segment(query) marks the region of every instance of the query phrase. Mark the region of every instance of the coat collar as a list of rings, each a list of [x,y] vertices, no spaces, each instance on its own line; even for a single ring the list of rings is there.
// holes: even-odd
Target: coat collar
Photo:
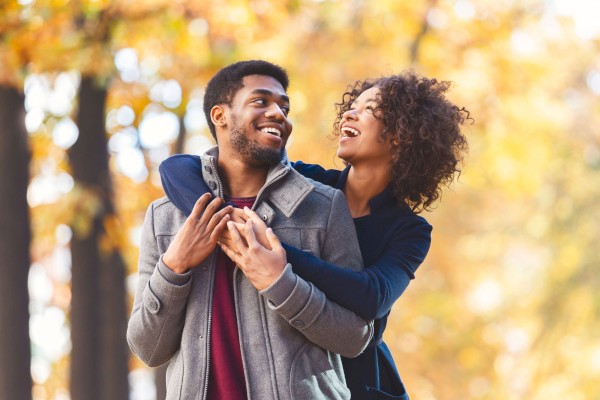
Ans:
[[[315,189],[314,185],[290,167],[286,152],[281,162],[269,169],[265,183],[258,193],[253,209],[268,223],[274,216],[274,212],[265,200],[267,200],[281,211],[285,216],[289,218],[299,206],[306,197]],[[224,197],[222,182],[218,174],[217,164],[218,156],[218,145],[204,153],[201,157],[203,179],[211,189],[215,196]]]

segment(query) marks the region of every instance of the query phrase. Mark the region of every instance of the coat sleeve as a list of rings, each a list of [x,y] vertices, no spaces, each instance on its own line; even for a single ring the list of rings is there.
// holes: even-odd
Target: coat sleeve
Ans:
[[[132,313],[129,320],[127,331],[127,340],[131,350],[147,365],[153,367],[161,365],[169,361],[179,348],[184,325],[186,304],[191,288],[191,272],[184,274],[177,274],[171,270],[163,263],[154,232],[154,202],[148,209],[143,226],[138,269],[138,280]]]
[[[284,244],[288,262],[292,264],[294,271],[303,278],[313,283],[332,300],[354,312],[367,320],[381,318],[389,313],[394,303],[403,293],[415,275],[416,270],[424,260],[428,252],[431,241],[431,226],[424,219],[415,216],[398,227],[386,245],[380,257],[361,271],[355,271],[343,268],[318,258],[297,248]]]
[[[327,350],[349,357],[356,357],[365,349],[373,335],[373,321],[367,321],[356,314],[327,298],[324,293],[313,284],[303,279],[293,272],[289,263],[279,279],[268,288],[260,292],[266,299],[269,307],[283,317],[294,327],[304,334],[310,341]],[[337,191],[334,196],[321,256],[332,263],[357,270],[362,268],[362,260],[352,220],[341,192]]]

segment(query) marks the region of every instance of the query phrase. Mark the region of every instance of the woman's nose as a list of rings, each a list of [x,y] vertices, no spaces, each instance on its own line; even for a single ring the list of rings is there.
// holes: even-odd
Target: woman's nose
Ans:
[[[345,111],[342,116],[345,120],[355,119],[357,118],[355,109],[351,109],[346,111]]]

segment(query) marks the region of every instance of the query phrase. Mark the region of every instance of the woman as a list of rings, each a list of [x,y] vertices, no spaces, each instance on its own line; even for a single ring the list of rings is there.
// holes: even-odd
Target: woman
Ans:
[[[347,383],[352,393],[352,399],[409,399],[390,352],[382,339],[391,307],[404,291],[429,250],[431,227],[418,213],[429,208],[441,194],[443,186],[450,184],[459,171],[458,165],[467,149],[466,140],[459,128],[471,119],[467,110],[457,107],[444,97],[450,83],[417,76],[412,71],[368,81],[358,81],[341,98],[334,130],[339,139],[338,156],[348,165],[343,171],[326,170],[319,166],[295,162],[292,166],[305,176],[342,190],[354,220],[365,268],[359,273],[332,265],[298,249],[283,244],[285,255],[296,273],[314,284],[332,300],[368,320],[375,320],[375,334],[367,349],[357,358],[343,360]],[[192,156],[174,156],[160,166],[165,190],[175,205],[186,212],[186,203],[191,204],[208,189],[201,179],[199,159]],[[245,228],[230,226],[232,237],[221,248],[238,263],[251,262],[248,257],[243,257],[245,250],[239,235],[265,237],[266,227],[254,213],[246,211],[250,219]],[[269,231],[269,242],[275,247],[278,242]],[[260,242],[269,247],[264,239]]]

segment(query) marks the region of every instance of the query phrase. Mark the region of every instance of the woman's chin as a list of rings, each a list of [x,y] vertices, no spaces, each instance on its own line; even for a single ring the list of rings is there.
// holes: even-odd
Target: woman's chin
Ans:
[[[345,151],[340,148],[338,148],[337,155],[337,157],[341,159],[346,162],[348,162],[349,154]]]
[[[337,157],[344,162],[345,165],[349,165],[350,163],[349,159],[349,155],[339,149],[338,149],[337,153]]]

